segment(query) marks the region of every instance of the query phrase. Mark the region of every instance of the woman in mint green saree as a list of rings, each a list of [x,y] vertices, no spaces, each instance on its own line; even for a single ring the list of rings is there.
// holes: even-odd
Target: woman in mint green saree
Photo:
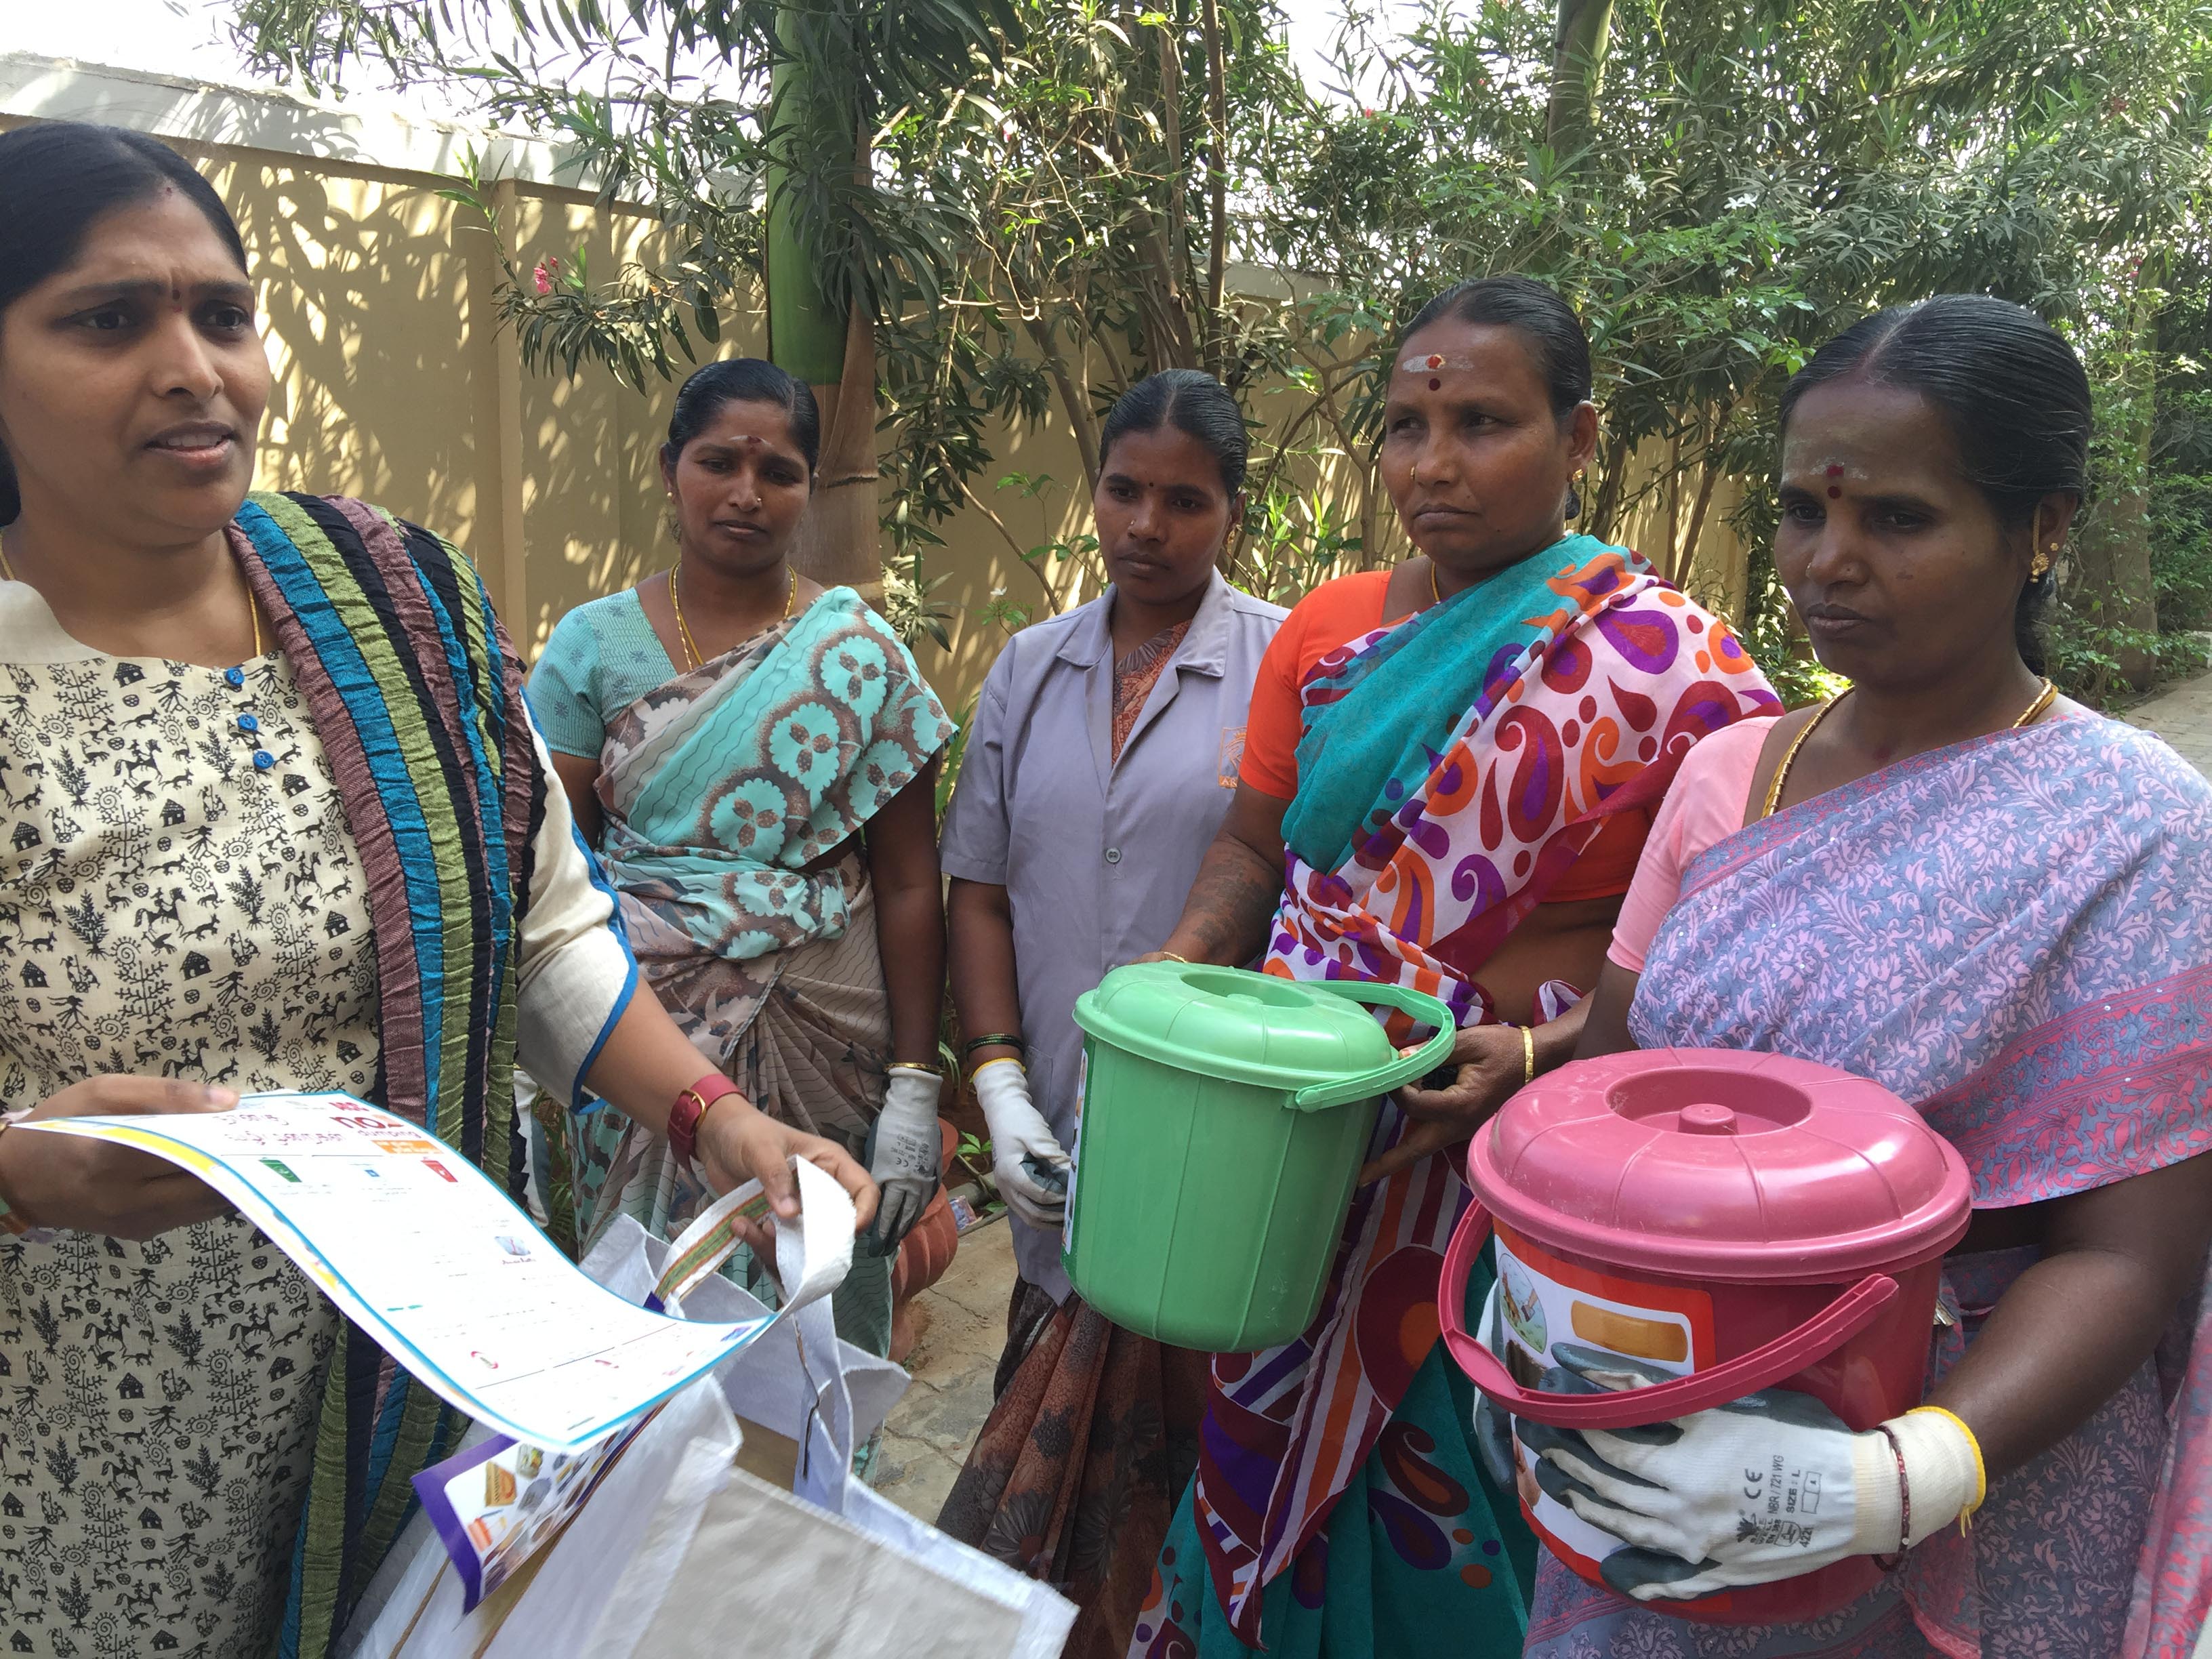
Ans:
[[[678,568],[567,615],[533,671],[530,694],[582,833],[595,843],[641,972],[700,1053],[769,1115],[871,1155],[886,1195],[877,1255],[864,1249],[835,1302],[841,1335],[878,1355],[889,1346],[890,1261],[898,1239],[929,1200],[939,1173],[937,1023],[942,996],[942,911],[934,846],[934,760],[954,729],[901,642],[851,588],[822,589],[793,571],[787,556],[812,486],[819,422],[807,387],[765,363],[739,359],[702,368],[682,390],[662,462],[682,548]],[[618,1212],[672,1237],[711,1197],[662,1138],[590,1110],[567,1120],[567,1192],[556,1172],[548,1206],[587,1243]],[[734,1275],[773,1304],[768,1267],[742,1252]]]

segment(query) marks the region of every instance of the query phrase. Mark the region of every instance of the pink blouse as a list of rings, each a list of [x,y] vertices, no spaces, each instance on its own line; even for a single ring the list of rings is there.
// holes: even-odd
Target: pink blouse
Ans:
[[[1743,720],[1701,740],[1684,760],[1655,819],[1621,909],[1607,955],[1610,961],[1633,972],[1642,972],[1648,951],[1666,914],[1680,894],[1683,873],[1704,852],[1743,827],[1747,805],[1766,734],[1781,715]]]

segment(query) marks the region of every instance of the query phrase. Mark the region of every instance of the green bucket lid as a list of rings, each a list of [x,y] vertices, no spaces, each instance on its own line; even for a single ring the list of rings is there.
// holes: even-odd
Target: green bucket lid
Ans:
[[[1305,981],[1212,965],[1163,962],[1118,967],[1075,1003],[1074,1019],[1093,1038],[1152,1060],[1203,1076],[1292,1091],[1302,1107],[1331,1106],[1371,1095],[1431,1069],[1449,1053],[1451,1018],[1441,1001],[1398,988],[1354,981]],[[1398,1006],[1440,1031],[1420,1053],[1402,1058],[1368,1005]]]

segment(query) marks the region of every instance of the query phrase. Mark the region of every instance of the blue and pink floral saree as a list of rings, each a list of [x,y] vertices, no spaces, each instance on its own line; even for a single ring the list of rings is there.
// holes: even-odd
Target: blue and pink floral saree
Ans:
[[[2212,1151],[2212,787],[2160,741],[2112,720],[2077,715],[1918,756],[1742,829],[1695,860],[1649,955],[1630,1020],[1638,1046],[1706,1046],[1793,1054],[1876,1079],[1920,1109],[1968,1161],[1978,1209],[2033,1204],[2124,1180]],[[1527,1651],[1538,1659],[1850,1655],[1857,1659],[2100,1659],[2189,1655],[2212,1602],[2212,1354],[2200,1323],[2199,1292],[2179,1310],[2166,1345],[2075,1434],[1993,1486],[1970,1533],[1954,1528],[1921,1545],[1876,1591],[1817,1624],[1742,1630],[1694,1626],[1638,1607],[1543,1562]],[[1931,1380],[1954,1364],[2005,1288],[2039,1258],[2032,1248],[1951,1257],[1930,1360]]]

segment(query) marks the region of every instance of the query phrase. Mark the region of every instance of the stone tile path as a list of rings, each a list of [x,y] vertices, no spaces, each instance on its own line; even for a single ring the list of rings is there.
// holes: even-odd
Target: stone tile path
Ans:
[[[2206,674],[2160,693],[2123,717],[2130,723],[2157,732],[2201,771],[2212,777],[2212,674]]]
[[[908,1363],[914,1381],[887,1420],[876,1456],[874,1486],[884,1496],[923,1520],[933,1522],[992,1406],[992,1380],[1006,1340],[1006,1315],[1016,1276],[1009,1227],[1002,1218],[963,1234],[945,1277],[916,1297],[913,1310],[923,1327]]]

